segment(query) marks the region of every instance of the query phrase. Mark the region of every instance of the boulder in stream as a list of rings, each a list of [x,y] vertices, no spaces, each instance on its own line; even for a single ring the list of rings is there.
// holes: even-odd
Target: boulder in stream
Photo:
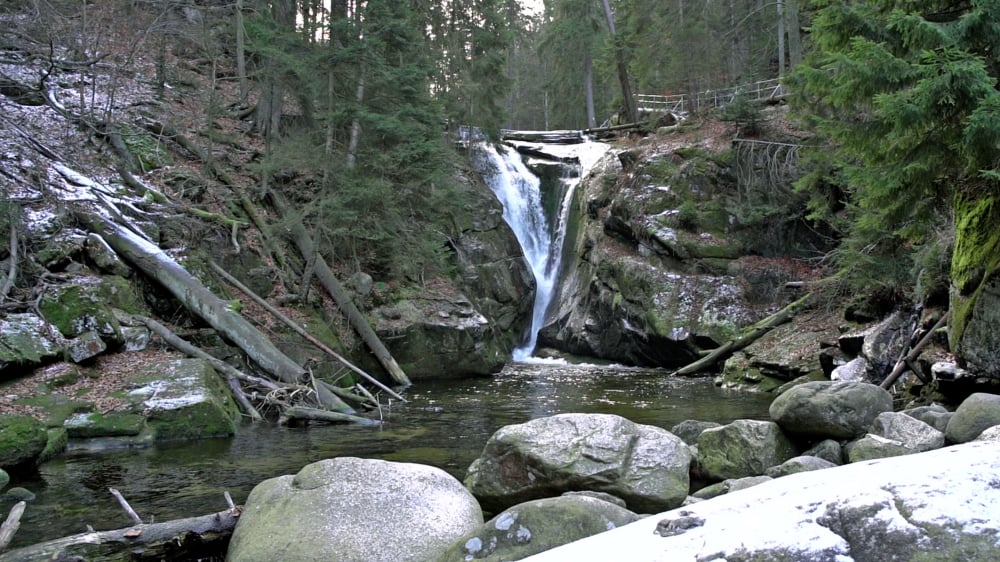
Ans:
[[[347,457],[319,461],[305,466],[295,475],[286,475],[260,482],[251,492],[230,543],[227,560],[243,562],[288,560],[292,561],[422,562],[435,559],[456,539],[479,528],[483,522],[482,513],[473,496],[456,479],[440,469],[424,465]]]
[[[885,390],[875,385],[859,382],[814,381],[793,387],[776,398],[769,408],[770,417],[787,432],[802,436],[820,439],[850,439],[865,435],[879,413],[893,411],[891,395]]]
[[[975,393],[966,398],[957,409],[947,425],[945,434],[948,441],[954,443],[962,443],[974,440],[986,429],[996,425],[1000,425],[1000,396],[986,393]]]
[[[32,462],[44,449],[48,440],[46,429],[43,423],[27,415],[6,415],[0,417],[0,468],[8,469],[20,467]]]
[[[497,512],[524,501],[558,495],[565,491],[590,490],[606,492],[624,499],[631,510],[638,512],[651,512],[681,505],[688,493],[691,456],[686,443],[662,428],[634,423],[619,416],[607,414],[562,414],[500,428],[488,441],[481,456],[470,465],[465,483],[487,511]]]

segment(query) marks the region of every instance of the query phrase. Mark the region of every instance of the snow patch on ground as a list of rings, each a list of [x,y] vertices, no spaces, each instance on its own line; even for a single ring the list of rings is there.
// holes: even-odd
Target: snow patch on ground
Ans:
[[[847,540],[819,522],[828,514],[877,507],[865,525],[911,534],[919,542],[926,526],[937,526],[958,533],[1000,539],[1000,443],[975,442],[920,454],[864,462],[831,469],[790,475],[758,486],[646,518],[632,524],[527,558],[535,562],[616,560],[672,562],[722,560],[735,554],[775,549],[845,561],[854,560]],[[682,513],[704,519],[704,524],[675,536],[663,537],[654,532],[661,520],[680,517]]]

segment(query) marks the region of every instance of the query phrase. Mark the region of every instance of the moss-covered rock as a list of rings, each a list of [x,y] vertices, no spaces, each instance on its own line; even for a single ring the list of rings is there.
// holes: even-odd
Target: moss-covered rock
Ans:
[[[120,344],[123,340],[121,333],[121,326],[112,308],[118,308],[130,313],[139,313],[143,307],[126,279],[115,276],[103,276],[81,275],[73,278],[72,282],[50,288],[39,303],[39,310],[45,319],[57,327],[66,338],[74,338],[88,331],[94,331],[109,343]]]
[[[63,454],[67,448],[69,436],[65,428],[51,428],[47,430],[47,440],[45,448],[38,457],[37,462],[43,463],[53,459]]]
[[[131,404],[131,412],[145,414],[147,425],[155,431],[156,441],[161,441],[228,436],[234,434],[238,411],[222,379],[207,362],[199,359],[174,359],[148,366],[131,379],[135,387],[127,393],[127,397]],[[119,418],[122,423],[131,418]]]
[[[956,237],[951,266],[951,278],[949,332],[951,348],[959,360],[975,373],[1000,379],[1000,346],[995,345],[1000,339],[1000,204],[995,195],[979,194],[975,197],[959,194],[955,202]]]
[[[0,373],[10,373],[16,369],[18,373],[23,373],[38,365],[61,357],[67,343],[55,327],[33,314],[10,314],[0,320]]]
[[[115,412],[104,414],[97,412],[85,412],[72,415],[64,422],[64,427],[70,437],[75,438],[133,436],[140,434],[145,425],[145,418],[141,414],[126,412]]]
[[[23,415],[0,416],[0,468],[16,468],[35,461],[38,456],[44,450],[48,440],[48,434],[43,423],[29,416]]]
[[[774,422],[751,420],[737,420],[725,426],[707,429],[698,437],[698,461],[704,475],[711,480],[724,480],[763,475],[768,468],[778,465],[797,455],[796,447]]]

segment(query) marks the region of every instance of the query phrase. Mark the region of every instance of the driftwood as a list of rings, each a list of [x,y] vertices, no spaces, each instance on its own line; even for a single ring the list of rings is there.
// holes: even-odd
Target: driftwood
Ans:
[[[18,501],[11,509],[6,519],[0,527],[0,552],[6,549],[20,525],[20,519],[25,509],[26,505],[26,501]]]
[[[386,392],[391,396],[403,402],[407,402],[404,398],[380,382],[317,339],[304,329],[251,290],[213,261],[208,262],[215,272],[266,310],[287,326],[312,344],[347,368]]]
[[[913,363],[919,355],[922,350],[930,341],[935,332],[946,325],[948,315],[945,312],[940,319],[935,324],[904,357],[897,362],[892,371],[880,384],[881,388],[886,389],[892,386],[899,377],[908,369],[924,382],[928,382],[920,372]]]
[[[314,243],[301,222],[294,221],[290,228],[292,236],[302,256],[308,259],[315,255],[315,275],[334,300],[345,315],[353,328],[359,335],[395,382],[403,386],[410,386],[410,380],[377,335],[366,319],[347,294],[334,274],[315,248]],[[279,194],[272,193],[273,202],[283,216],[292,216],[287,211],[287,206]]]
[[[746,347],[778,326],[791,320],[799,310],[805,306],[811,298],[811,292],[785,307],[778,312],[760,321],[744,334],[711,351],[703,357],[671,373],[673,375],[689,375],[704,371],[723,361],[736,352]]]
[[[202,558],[213,555],[224,556],[226,546],[239,517],[239,508],[201,516],[181,519],[152,524],[140,524],[132,527],[108,531],[93,531],[65,537],[13,550],[0,554],[0,562],[24,562],[41,560],[110,559],[149,560],[172,560]]]
[[[319,421],[339,423],[346,422],[355,423],[363,425],[380,425],[381,421],[352,415],[299,406],[294,406],[285,409],[282,414],[283,420],[286,424],[288,420],[298,420]]]
[[[586,140],[583,135],[582,131],[578,130],[548,131],[526,131],[502,130],[500,134],[501,139],[507,141],[516,141],[535,142],[549,144],[573,144],[582,143]]]
[[[113,487],[108,490],[115,498],[123,509],[133,522],[136,525],[140,525],[143,523],[141,519],[121,493]]]

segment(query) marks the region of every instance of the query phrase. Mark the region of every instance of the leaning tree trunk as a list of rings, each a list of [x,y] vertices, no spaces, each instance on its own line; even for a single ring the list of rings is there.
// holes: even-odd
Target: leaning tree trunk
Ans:
[[[305,372],[300,366],[278,350],[270,340],[240,315],[230,310],[227,303],[216,296],[181,266],[156,246],[92,209],[82,208],[76,212],[76,218],[90,230],[101,235],[116,252],[167,289],[189,309],[242,349],[263,369],[287,384],[300,382]]]

